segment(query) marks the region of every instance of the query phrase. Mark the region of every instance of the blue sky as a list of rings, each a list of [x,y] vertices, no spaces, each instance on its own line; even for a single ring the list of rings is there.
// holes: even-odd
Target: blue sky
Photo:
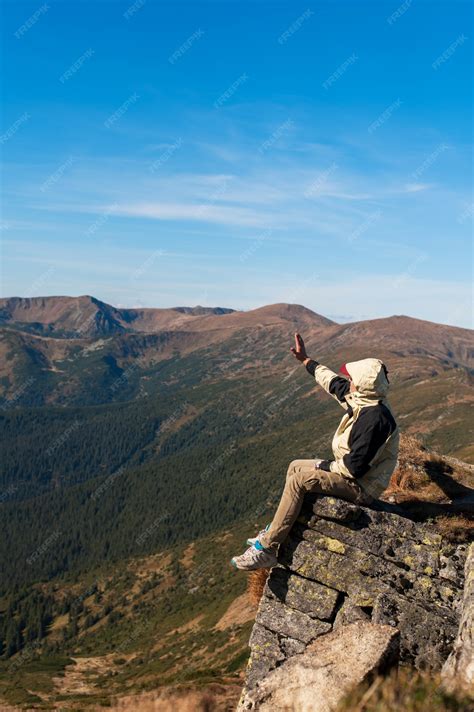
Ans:
[[[219,305],[247,309],[275,302],[301,303],[339,321],[403,314],[463,326],[472,326],[472,2],[410,0],[359,2],[162,2],[153,0],[86,2],[3,2],[2,96],[4,105],[0,142],[2,173],[2,296],[92,295],[119,306]]]

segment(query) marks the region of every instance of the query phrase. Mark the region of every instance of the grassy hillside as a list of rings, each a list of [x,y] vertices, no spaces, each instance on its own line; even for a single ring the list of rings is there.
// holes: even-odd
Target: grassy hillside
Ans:
[[[124,558],[119,564],[103,563],[80,574],[64,574],[46,582],[16,588],[0,598],[0,610],[4,618],[16,622],[24,640],[19,650],[0,661],[0,700],[26,709],[53,709],[55,704],[65,711],[114,706],[121,698],[130,698],[126,709],[139,709],[137,699],[151,702],[158,694],[163,695],[163,709],[172,709],[173,699],[200,710],[233,709],[248,654],[248,637],[265,578],[253,575],[250,580],[228,564],[231,556],[243,550],[248,532],[255,532],[267,519],[273,507],[254,509],[251,515],[215,534],[149,554]],[[403,440],[399,469],[394,473],[388,495],[416,517],[430,517],[443,535],[454,541],[471,540],[474,522],[448,505],[474,486],[473,468],[433,455],[411,437]],[[428,712],[430,698],[442,701],[434,680],[418,676],[404,699],[420,711]],[[380,683],[381,700],[402,692],[390,681]],[[455,700],[450,702],[452,709],[470,709],[457,705]],[[7,634],[5,644],[12,643]]]
[[[64,705],[62,709],[83,709],[86,704],[106,704],[111,697],[143,692],[161,686],[198,684],[204,686],[211,683],[240,684],[242,671],[247,657],[247,645],[254,609],[245,590],[247,579],[228,566],[230,557],[242,548],[249,531],[254,531],[255,523],[249,522],[186,546],[178,546],[154,555],[130,559],[119,566],[105,566],[89,571],[84,577],[65,577],[50,583],[20,590],[10,600],[9,615],[15,619],[22,615],[36,595],[50,602],[50,617],[44,628],[43,637],[26,643],[22,650],[7,660],[0,661],[0,698],[11,704],[52,710],[53,701]],[[7,596],[0,601],[0,606],[6,613]]]

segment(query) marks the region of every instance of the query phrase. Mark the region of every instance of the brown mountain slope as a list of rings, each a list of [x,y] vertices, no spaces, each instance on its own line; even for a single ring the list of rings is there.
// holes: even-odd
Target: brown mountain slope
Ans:
[[[45,333],[66,332],[67,334],[90,335],[121,330],[123,327],[120,312],[114,308],[88,296],[74,297],[40,297],[28,298],[14,297],[0,300],[0,323]]]
[[[372,344],[375,336],[377,348],[389,348],[395,353],[399,350],[403,355],[422,356],[431,356],[444,360],[448,363],[462,365],[469,367],[474,366],[474,335],[472,330],[434,323],[405,316],[395,316],[387,318],[364,321],[344,325],[343,329],[340,333],[341,340],[346,341],[349,337],[351,342],[363,345],[368,343]]]
[[[165,330],[177,330],[202,331],[220,328],[235,329],[251,326],[292,323],[295,327],[300,324],[320,326],[330,326],[333,322],[299,305],[276,304],[245,312],[240,312],[219,307],[213,308],[199,306],[193,307],[126,309],[119,309],[89,296],[73,297],[57,297],[14,298],[0,299],[0,324],[35,333],[46,335],[71,338],[75,337],[100,336],[127,332],[138,333],[154,333]]]
[[[58,372],[94,352],[101,357],[112,356],[122,369],[139,359],[139,367],[148,367],[176,355],[182,356],[211,346],[214,354],[226,354],[227,363],[248,369],[260,368],[263,363],[275,371],[287,370],[290,365],[288,354],[294,331],[299,330],[304,335],[308,352],[314,358],[325,361],[334,368],[344,361],[373,356],[386,360],[393,378],[417,380],[419,385],[443,372],[461,368],[460,377],[471,385],[474,365],[474,331],[400,316],[338,325],[300,305],[276,304],[245,312],[227,311],[216,309],[179,307],[172,309],[119,310],[90,297],[47,297],[45,298],[0,300],[0,324],[3,318],[4,329],[0,329],[0,377],[4,375],[3,394],[7,395],[15,386],[19,376],[33,375],[27,369]],[[29,326],[35,327],[40,333],[29,330]]]
[[[16,297],[0,299],[0,323],[18,328],[56,336],[82,337],[118,333],[126,331],[152,332],[166,328],[176,328],[196,318],[211,315],[228,314],[231,310],[221,308],[193,307],[179,307],[171,309],[119,309],[90,296],[86,295],[78,297],[59,296],[26,298]]]
[[[26,300],[3,300],[4,327],[0,329],[0,395],[6,407],[54,403],[87,405],[126,399],[153,393],[165,383],[179,387],[183,377],[183,399],[189,381],[210,384],[235,382],[237,388],[248,389],[249,397],[266,383],[270,393],[296,380],[297,365],[289,352],[295,330],[301,331],[305,339],[309,355],[336,370],[346,361],[372,356],[380,357],[388,366],[393,387],[391,398],[404,430],[425,438],[429,444],[470,461],[474,458],[473,438],[470,432],[474,397],[474,331],[400,316],[337,325],[300,305],[276,304],[245,312],[226,312],[220,309],[194,308],[120,310],[88,297]],[[110,386],[123,374],[122,385],[127,384],[128,390]],[[29,331],[25,313],[31,321],[41,333]],[[324,394],[313,392],[324,408]],[[295,400],[306,397],[302,389]]]

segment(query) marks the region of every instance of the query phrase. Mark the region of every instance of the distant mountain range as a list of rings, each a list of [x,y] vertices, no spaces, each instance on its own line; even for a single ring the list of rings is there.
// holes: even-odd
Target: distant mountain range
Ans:
[[[118,309],[91,296],[71,297],[57,297],[14,298],[0,299],[0,324],[11,325],[18,329],[41,335],[77,338],[91,336],[111,335],[125,332],[152,333],[167,328],[177,328],[195,320],[195,317],[205,317],[233,313],[232,309],[201,307],[178,307],[170,309]]]
[[[63,338],[79,338],[99,336],[108,336],[127,333],[157,333],[164,330],[172,330],[207,331],[215,329],[236,329],[247,326],[291,321],[295,323],[310,323],[314,325],[330,325],[335,323],[299,305],[277,304],[246,312],[219,307],[208,307],[198,306],[192,307],[119,309],[90,296],[72,297],[57,297],[13,298],[0,299],[0,325],[9,326],[22,331],[39,335]]]
[[[212,352],[206,363],[210,367],[214,358],[234,364],[233,374],[265,364],[276,372],[295,366],[288,352],[295,329],[303,332],[312,355],[328,359],[335,367],[339,362],[369,355],[378,355],[386,360],[389,368],[398,380],[432,378],[457,369],[467,385],[450,393],[449,402],[468,396],[474,364],[474,335],[471,330],[442,325],[402,316],[339,324],[300,305],[276,304],[248,311],[196,306],[161,309],[118,309],[90,296],[58,297],[12,298],[0,300],[0,397],[22,405],[38,405],[46,403],[105,403],[131,396],[130,389],[109,389],[106,384],[132,367],[136,372],[147,371],[146,379],[152,378],[160,363],[195,353]],[[95,383],[94,389],[82,378],[85,368]]]

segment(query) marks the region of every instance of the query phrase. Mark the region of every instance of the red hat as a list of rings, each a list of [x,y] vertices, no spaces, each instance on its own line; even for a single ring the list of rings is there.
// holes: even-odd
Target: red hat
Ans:
[[[339,371],[345,376],[350,379],[351,377],[346,367],[346,364],[344,364],[340,367]]]

